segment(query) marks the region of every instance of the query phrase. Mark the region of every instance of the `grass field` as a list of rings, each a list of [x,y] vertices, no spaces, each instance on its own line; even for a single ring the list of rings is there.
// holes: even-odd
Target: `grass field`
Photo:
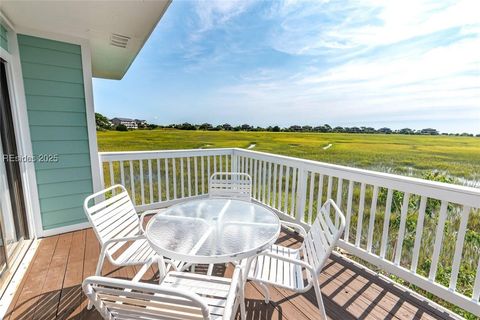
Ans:
[[[165,150],[174,149],[231,147],[246,148],[255,143],[255,150],[362,168],[407,175],[420,176],[426,171],[437,170],[457,178],[456,183],[480,186],[480,138],[468,137],[388,135],[327,133],[253,132],[211,131],[185,131],[170,129],[143,130],[124,132],[111,131],[107,132],[97,132],[99,151]],[[322,149],[330,144],[333,144],[329,149]]]

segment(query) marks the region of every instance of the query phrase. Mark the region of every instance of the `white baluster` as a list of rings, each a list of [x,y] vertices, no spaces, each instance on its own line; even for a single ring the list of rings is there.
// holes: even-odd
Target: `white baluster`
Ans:
[[[153,203],[153,189],[152,172],[152,168],[151,159],[148,159],[148,171],[149,187],[150,203]]]
[[[370,252],[372,251],[373,239],[374,229],[374,225],[376,213],[376,209],[378,196],[378,186],[374,186],[372,199],[371,206],[369,221],[369,225],[367,241],[367,251]]]
[[[350,180],[349,183],[347,199],[347,206],[346,219],[344,235],[344,240],[348,242],[349,240],[349,233],[351,217],[352,209],[353,192],[354,182]]]
[[[365,183],[362,183],[361,185],[360,198],[358,216],[355,245],[356,247],[360,247],[361,238],[363,223],[364,204],[365,200],[365,191],[366,187]]]
[[[432,261],[429,274],[429,280],[435,280],[436,274],[438,267],[439,258],[442,246],[445,224],[447,215],[448,201],[442,201],[440,210],[439,215],[438,225],[437,226],[433,252]]]
[[[457,234],[457,238],[454,257],[452,267],[451,277],[449,287],[452,290],[456,291],[456,287],[459,269],[460,269],[460,264],[464,245],[464,241],[470,210],[471,208],[468,206],[464,206],[461,215],[459,230]]]
[[[167,201],[170,200],[170,188],[169,179],[168,164],[168,160],[169,159],[165,158],[165,175],[166,193],[166,199]]]
[[[183,158],[180,158],[180,178],[181,194],[181,198],[183,198],[185,197],[185,193],[184,176],[184,162]]]
[[[144,181],[143,163],[143,160],[139,160],[139,165],[140,177],[141,195],[141,202],[143,206],[145,203],[145,198]]]
[[[191,164],[190,165],[191,160],[188,156],[187,159],[187,178],[188,192],[188,196],[191,197]]]
[[[157,180],[158,198],[158,202],[161,202],[162,200],[162,192],[161,175],[161,168],[160,159],[157,159]]]
[[[406,223],[408,212],[410,193],[404,193],[403,202],[401,210],[401,217],[399,229],[394,262],[397,265],[401,264],[400,263],[403,245],[403,241],[405,236],[406,227]]]
[[[412,262],[410,270],[414,272],[416,272],[418,263],[420,248],[423,231],[425,212],[426,207],[427,199],[426,197],[421,197],[418,216],[415,236],[415,240],[413,252]]]
[[[136,205],[136,198],[135,189],[134,174],[133,167],[133,163],[130,159],[129,163],[130,179],[130,181],[131,197],[134,204]]]
[[[199,158],[195,156],[194,159],[194,168],[195,176],[194,174],[195,188],[195,194],[197,197],[198,193],[198,163],[196,162],[198,162],[197,158]]]

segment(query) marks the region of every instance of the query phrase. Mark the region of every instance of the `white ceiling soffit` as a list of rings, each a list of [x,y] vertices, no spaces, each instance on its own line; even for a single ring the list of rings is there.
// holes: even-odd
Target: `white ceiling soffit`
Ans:
[[[7,18],[12,22],[15,27],[78,37],[90,40],[93,76],[102,78],[121,79],[124,75],[142,47],[170,4],[171,0],[161,0],[143,1],[139,0],[93,1],[22,1],[0,0],[0,8]]]

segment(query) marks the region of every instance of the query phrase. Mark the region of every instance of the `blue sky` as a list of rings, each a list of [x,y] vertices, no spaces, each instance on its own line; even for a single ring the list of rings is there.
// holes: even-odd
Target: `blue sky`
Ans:
[[[399,128],[408,127],[416,129],[434,127],[445,132],[465,132],[480,133],[480,14],[480,1],[423,1],[419,0],[389,1],[361,0],[347,1],[189,1],[174,0],[123,79],[119,81],[98,79],[93,82],[96,111],[109,116],[141,118],[159,124],[189,122],[194,123],[272,125],[288,126],[296,124],[303,125],[366,126]]]

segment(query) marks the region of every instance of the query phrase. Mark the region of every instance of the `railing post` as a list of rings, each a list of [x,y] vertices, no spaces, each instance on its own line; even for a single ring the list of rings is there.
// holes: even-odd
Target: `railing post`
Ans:
[[[235,149],[231,149],[232,153],[231,154],[232,172],[238,172],[238,156],[235,151]]]
[[[103,160],[100,154],[99,156],[99,170],[100,186],[100,190],[95,190],[95,192],[97,192],[101,190],[105,189],[104,173],[103,164]]]
[[[306,194],[307,188],[306,190],[307,183],[308,173],[305,169],[301,168],[300,167],[299,171],[297,179],[298,179],[297,192],[296,198],[297,204],[297,210],[295,219],[297,223],[303,222],[305,210]]]
[[[99,165],[99,177],[100,183],[99,190],[94,190],[94,192],[97,192],[101,190],[105,189],[104,173],[103,160],[102,156],[99,153],[98,157]],[[94,203],[100,202],[105,200],[105,196],[103,193],[99,198],[94,200],[96,202]]]

